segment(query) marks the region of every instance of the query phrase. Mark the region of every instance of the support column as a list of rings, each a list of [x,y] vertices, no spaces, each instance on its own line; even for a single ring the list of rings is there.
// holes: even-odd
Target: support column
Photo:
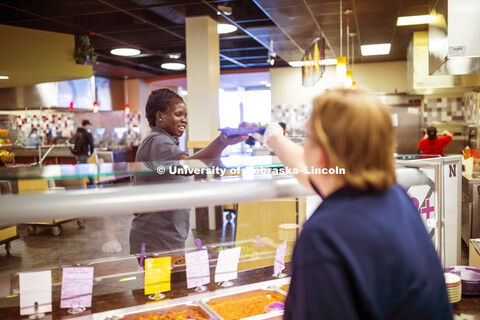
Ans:
[[[187,145],[193,148],[203,147],[218,136],[219,120],[219,98],[218,100],[220,72],[219,49],[219,38],[217,30],[217,22],[209,16],[194,16],[186,18],[186,58],[188,101],[187,106],[189,123],[188,124],[187,136],[188,140]],[[216,224],[214,206],[208,206],[208,224],[210,230],[215,230]],[[196,228],[196,211],[192,211],[193,220],[192,228]]]
[[[219,103],[218,99],[220,72],[219,49],[219,37],[217,31],[217,22],[209,16],[195,16],[186,18],[186,49],[188,104],[187,106],[189,123],[188,126],[188,141],[196,142],[205,141],[211,141],[218,136],[219,120]]]

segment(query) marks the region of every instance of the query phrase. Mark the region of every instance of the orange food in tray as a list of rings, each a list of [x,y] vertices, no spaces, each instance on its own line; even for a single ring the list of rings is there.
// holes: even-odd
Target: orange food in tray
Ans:
[[[284,302],[286,297],[277,291],[263,290],[257,290],[211,299],[205,303],[214,310],[220,316],[225,320],[235,320],[249,317],[266,313],[264,309],[267,304],[274,302]]]
[[[291,284],[284,284],[286,285],[282,285],[280,288],[280,290],[282,290],[286,292],[288,292],[289,288],[289,285]]]
[[[191,306],[183,305],[169,308],[166,308],[139,313],[132,314],[123,316],[121,320],[181,320],[192,319],[201,320],[211,318],[204,310],[197,306]]]

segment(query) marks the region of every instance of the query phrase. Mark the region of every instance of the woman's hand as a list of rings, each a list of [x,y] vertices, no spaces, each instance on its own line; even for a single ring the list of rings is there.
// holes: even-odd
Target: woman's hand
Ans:
[[[283,136],[283,129],[278,123],[274,122],[273,122],[268,125],[268,126],[263,135],[259,133],[255,133],[252,135],[256,140],[260,141],[263,145],[265,147],[271,151],[272,151],[272,148],[268,144],[269,139],[276,135]]]
[[[244,135],[232,136],[230,137],[225,134],[222,133],[218,138],[222,144],[226,146],[236,144],[245,140],[248,139],[248,135]]]

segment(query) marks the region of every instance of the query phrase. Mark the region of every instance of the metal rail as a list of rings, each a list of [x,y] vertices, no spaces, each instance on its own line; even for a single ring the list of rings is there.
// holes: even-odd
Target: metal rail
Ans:
[[[15,195],[1,195],[0,200],[0,206],[1,210],[0,223],[17,223],[56,218],[102,216],[160,211],[234,203],[256,201],[288,197],[306,196],[312,194],[301,186],[296,179],[290,176],[282,177],[263,177],[252,180],[233,179],[229,180],[209,182],[175,183],[115,187],[99,189],[86,189],[70,191],[49,191],[44,193]],[[425,184],[425,175],[416,168],[397,168],[398,181],[403,187]]]

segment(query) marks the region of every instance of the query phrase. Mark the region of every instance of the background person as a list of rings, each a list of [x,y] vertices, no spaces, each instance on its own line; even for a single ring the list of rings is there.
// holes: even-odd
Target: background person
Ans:
[[[175,92],[169,89],[157,89],[150,94],[145,107],[145,112],[151,131],[141,142],[136,155],[136,162],[143,162],[148,169],[155,171],[159,165],[167,167],[166,163],[174,164],[177,160],[186,159],[199,159],[206,160],[218,158],[226,147],[245,140],[248,136],[237,136],[229,138],[223,134],[211,142],[208,146],[191,156],[179,148],[179,138],[184,134],[187,123],[187,109],[183,98]],[[173,210],[160,212],[135,214],[130,232],[130,254],[141,253],[142,242],[146,244],[146,252],[154,252],[184,248],[190,225],[190,210]],[[164,181],[177,181],[182,182],[187,181],[187,177],[166,174],[160,175],[155,174],[135,176],[135,184],[157,183]]]
[[[85,119],[82,122],[82,126],[77,128],[74,139],[72,138],[74,146],[75,152],[75,156],[77,160],[77,163],[81,164],[85,164],[89,163],[89,156],[94,153],[94,142],[92,134],[88,131],[91,124],[89,120]],[[91,185],[95,185],[95,181],[93,177],[88,177],[89,183]]]
[[[389,111],[376,97],[360,90],[337,89],[329,91],[314,100],[311,118],[307,123],[307,136],[303,146],[297,145],[282,135],[282,127],[272,123],[265,132],[263,139],[285,165],[300,171],[304,168],[345,168],[346,175],[325,175],[300,173],[297,177],[302,185],[320,195],[324,200],[304,225],[295,246],[292,259],[292,279],[286,300],[284,319],[452,319],[452,311],[448,298],[442,267],[429,235],[411,199],[396,182],[393,154],[393,128]]]
[[[41,140],[38,134],[38,132],[37,128],[32,128],[30,133],[26,141],[26,147],[38,147],[40,144],[41,146]]]
[[[444,156],[443,151],[446,146],[452,141],[453,134],[446,130],[443,131],[442,136],[438,137],[437,135],[437,131],[436,127],[431,126],[427,128],[425,136],[422,138],[418,144],[418,147],[421,151],[423,155],[437,155]]]

